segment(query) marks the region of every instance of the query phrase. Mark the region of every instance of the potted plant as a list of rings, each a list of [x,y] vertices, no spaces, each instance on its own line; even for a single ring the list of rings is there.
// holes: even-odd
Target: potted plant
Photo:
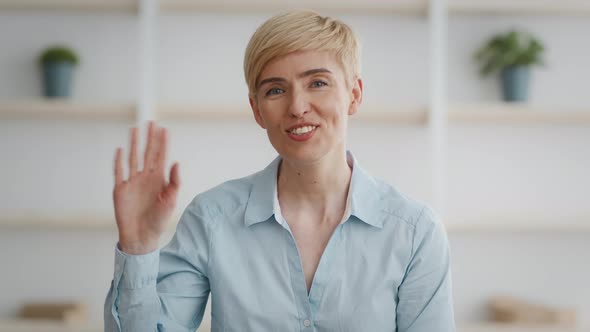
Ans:
[[[517,30],[512,30],[493,37],[479,49],[475,52],[475,58],[481,63],[480,72],[481,77],[487,76],[499,70],[502,88],[503,100],[512,102],[515,101],[522,102],[528,100],[528,90],[530,79],[530,66],[538,64],[543,64],[541,57],[544,50],[544,46],[539,40],[528,33]]]
[[[71,85],[74,67],[79,63],[77,54],[70,48],[63,46],[53,46],[44,50],[39,57],[39,62],[42,68],[43,82],[43,89],[45,97],[69,97],[71,94]]]

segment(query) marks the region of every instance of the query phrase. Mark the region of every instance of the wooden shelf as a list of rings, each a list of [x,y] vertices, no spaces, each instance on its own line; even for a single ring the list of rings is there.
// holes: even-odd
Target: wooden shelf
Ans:
[[[36,331],[51,332],[96,332],[103,331],[103,327],[99,326],[90,326],[70,325],[49,321],[10,320],[2,320],[0,323],[0,332],[32,332]],[[529,326],[531,325],[524,326],[505,324],[484,323],[482,324],[458,324],[457,331],[460,332],[580,332],[583,330],[558,326],[559,327]],[[198,331],[204,330],[203,327],[207,327],[210,321],[210,317],[204,317],[201,326]]]
[[[65,216],[61,217],[57,216],[50,216],[32,215],[30,216],[6,217],[0,217],[0,228],[8,229],[59,230],[116,230],[116,224],[114,216],[113,217],[79,216]]]
[[[5,10],[43,10],[90,11],[104,11],[127,12],[136,12],[138,7],[137,0],[0,0],[0,9]]]
[[[71,215],[57,216],[58,215],[51,216],[35,214],[25,215],[9,217],[0,217],[0,229],[27,230],[72,230],[95,231],[117,231],[116,221],[114,216],[98,216],[90,214]],[[182,214],[178,213],[172,217],[168,226],[168,231],[174,231]]]
[[[175,105],[163,105],[159,106],[156,112],[156,116],[157,120],[185,121],[206,120],[244,120],[251,119],[254,121],[252,113],[248,106],[240,107],[227,107],[211,106],[197,105],[177,104]]]
[[[103,328],[99,326],[91,326],[84,324],[79,324],[73,323],[69,324],[48,320],[36,320],[14,319],[12,320],[0,320],[0,332],[33,332],[37,331],[50,332],[96,332],[103,331]]]
[[[32,119],[47,120],[51,119],[66,120],[95,120],[133,122],[136,118],[135,106],[128,104],[96,104],[62,100],[35,100],[31,101],[0,102],[0,119]],[[160,105],[155,115],[157,120],[184,121],[213,120],[227,121],[232,120],[247,120],[252,119],[251,110],[247,107],[231,106],[227,107],[195,105],[180,105]],[[427,108],[414,106],[404,107],[397,107],[363,108],[353,117],[353,121],[386,122],[401,124],[421,125],[427,123],[428,115]]]
[[[458,332],[582,332],[582,330],[574,328],[562,326],[545,326],[541,325],[535,326],[535,325],[498,323],[484,323],[482,324],[478,324],[464,325],[458,324],[457,329]]]
[[[351,117],[351,121],[355,121],[399,124],[410,125],[427,125],[429,115],[427,106],[422,107],[416,106],[397,106],[395,107],[361,107],[357,113]]]
[[[454,123],[502,124],[532,125],[537,124],[574,125],[581,125],[585,126],[590,125],[590,106],[586,109],[579,108],[536,106],[532,106],[524,104],[517,104],[500,103],[496,104],[474,104],[450,105],[448,114],[449,122]]]
[[[288,0],[202,0],[198,1],[192,0],[161,0],[160,5],[161,11],[196,11],[237,12],[241,13],[246,12],[275,12],[295,8],[307,8],[322,11],[331,11],[361,13],[375,13],[409,15],[417,15],[422,16],[427,13],[428,1],[424,0],[398,0],[394,1],[372,0],[361,1],[353,0],[326,0],[322,1],[302,0],[295,2]]]
[[[471,219],[467,220],[449,219],[450,221],[444,223],[449,232],[466,233],[474,232],[479,233],[493,233],[497,232],[520,233],[565,233],[590,232],[590,216],[584,217],[570,218],[539,219],[531,220],[520,218],[498,217],[498,218],[487,217],[479,220]],[[560,223],[556,220],[567,220],[567,223]]]
[[[520,218],[487,218],[483,220],[461,220],[453,219],[449,222],[443,221],[448,232],[453,233],[525,233],[563,233],[590,232],[590,216],[575,218],[563,218],[571,221],[566,224],[560,224],[551,219],[541,220],[524,220]],[[55,216],[32,214],[27,216],[0,217],[0,229],[27,230],[63,230],[86,231],[110,231],[117,232],[115,216],[97,216],[89,214]],[[182,215],[182,211],[176,211],[171,218],[167,228],[167,232],[174,232]]]
[[[489,104],[456,104],[449,107],[448,119],[450,123],[506,124],[525,125],[547,124],[554,125],[575,125],[586,126],[590,125],[590,107],[586,108],[535,106],[524,104],[493,103]],[[86,120],[109,121],[133,123],[136,118],[135,106],[128,104],[96,104],[62,100],[40,100],[29,101],[0,102],[0,119],[77,120]],[[176,121],[182,121],[217,120],[221,121],[240,120],[253,120],[249,107],[230,106],[179,105],[163,105],[159,106],[155,116],[157,120]],[[429,116],[427,107],[413,106],[398,106],[394,107],[365,107],[352,117],[352,121],[387,123],[413,125],[426,125]]]
[[[562,15],[585,16],[590,15],[590,2],[586,0],[494,0],[449,0],[448,5],[450,14],[471,15]]]
[[[50,119],[71,120],[89,120],[133,122],[136,117],[135,107],[130,104],[98,104],[79,102],[79,101],[39,99],[41,100],[26,101],[0,102],[0,119],[14,119],[18,120],[23,119],[33,119],[46,120]]]
[[[216,106],[184,105],[161,105],[158,109],[156,116],[158,120],[186,121],[205,120],[249,120],[254,121],[252,113],[248,106],[242,107],[236,106],[220,107]],[[428,113],[425,107],[409,106],[411,107],[392,107],[370,108],[361,108],[359,112],[352,117],[352,121],[387,122],[401,124],[424,125],[427,121]]]
[[[374,13],[424,16],[427,12],[428,4],[426,0],[401,0],[392,2],[377,0],[362,1],[348,0],[340,1],[334,0],[320,1],[303,0],[295,3],[287,0],[160,0],[160,11],[165,12],[207,11],[212,12],[255,12],[275,12],[292,8],[307,8],[322,11],[329,11],[363,13]],[[83,0],[79,1],[73,0],[0,0],[0,10],[45,10],[102,12],[106,11],[125,12],[131,12],[136,13],[139,7],[138,0]]]
[[[319,1],[303,0],[296,2],[286,0],[160,0],[160,10],[164,12],[195,11],[238,12],[275,12],[292,8],[308,8],[320,11],[335,11],[342,12],[392,14],[425,16],[428,12],[428,0],[402,0],[394,1],[372,0],[363,1],[347,0],[338,1],[334,0]],[[450,14],[469,15],[564,15],[585,16],[590,15],[590,3],[585,0],[489,0],[449,0],[448,6]],[[0,10],[41,10],[94,11],[137,12],[139,0],[85,0],[81,1],[71,0],[0,0]]]

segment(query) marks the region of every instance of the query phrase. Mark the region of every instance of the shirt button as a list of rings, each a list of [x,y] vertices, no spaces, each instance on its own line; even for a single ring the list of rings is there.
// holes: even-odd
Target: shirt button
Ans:
[[[306,319],[303,323],[305,327],[309,327],[311,325],[311,321]]]

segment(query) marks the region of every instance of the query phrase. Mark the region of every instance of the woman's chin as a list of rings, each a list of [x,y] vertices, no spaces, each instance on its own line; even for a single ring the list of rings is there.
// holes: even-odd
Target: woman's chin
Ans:
[[[309,146],[289,147],[279,152],[282,158],[290,161],[299,163],[310,164],[318,161],[323,155],[317,146],[313,146]]]

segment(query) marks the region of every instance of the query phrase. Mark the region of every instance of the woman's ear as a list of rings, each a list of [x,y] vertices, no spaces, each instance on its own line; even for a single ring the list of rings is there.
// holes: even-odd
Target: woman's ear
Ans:
[[[348,115],[352,115],[356,113],[362,102],[363,86],[363,84],[362,79],[358,78],[353,83],[351,89],[352,100],[351,101],[351,106],[350,104]]]
[[[261,128],[266,129],[266,127],[264,123],[264,121],[260,113],[257,102],[256,97],[249,97],[249,103],[256,121],[259,125]]]

